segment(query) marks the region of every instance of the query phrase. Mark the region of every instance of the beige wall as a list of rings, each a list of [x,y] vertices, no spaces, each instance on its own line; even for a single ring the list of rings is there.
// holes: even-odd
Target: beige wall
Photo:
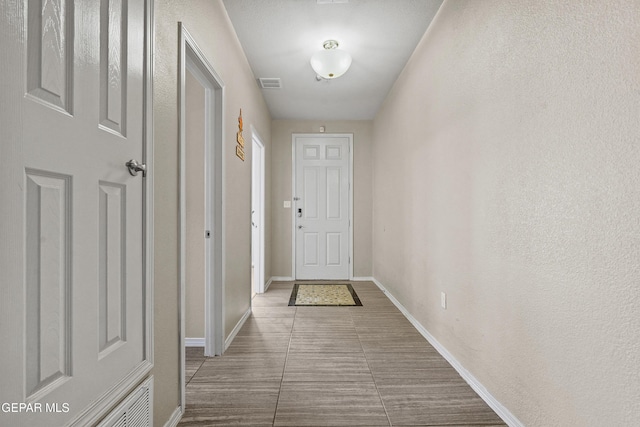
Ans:
[[[264,138],[268,163],[270,152],[271,118],[221,2],[208,0],[157,0],[155,4],[155,49],[154,110],[155,226],[154,341],[155,351],[154,420],[157,425],[163,425],[179,404],[178,339],[178,299],[179,293],[178,258],[178,21],[182,21],[225,84],[225,124],[224,159],[225,201],[224,205],[225,227],[225,323],[227,335],[249,308],[250,300],[250,182],[251,149],[248,143],[245,163],[235,156],[235,136],[239,111],[242,107],[246,136],[252,123]]]
[[[186,338],[204,338],[205,315],[204,311],[205,291],[205,191],[204,184],[205,164],[204,160],[205,156],[205,89],[189,70],[186,70],[186,109],[187,113],[185,138],[186,142],[186,240],[185,305],[186,309],[185,316]]]
[[[292,277],[292,210],[283,206],[283,201],[292,200],[292,133],[318,133],[321,126],[325,126],[325,133],[353,133],[354,159],[353,183],[354,189],[354,277],[370,277],[372,272],[371,242],[372,206],[372,174],[371,141],[372,121],[323,121],[273,120],[272,125],[272,163],[271,175],[272,195],[271,199],[272,213],[272,223],[271,256],[272,276],[281,277]]]
[[[640,426],[640,315],[640,220],[640,54],[640,2],[633,0],[606,1],[595,0],[542,2],[447,0],[374,120],[374,276],[501,402],[527,426]],[[440,291],[448,293],[448,309],[439,307]]]

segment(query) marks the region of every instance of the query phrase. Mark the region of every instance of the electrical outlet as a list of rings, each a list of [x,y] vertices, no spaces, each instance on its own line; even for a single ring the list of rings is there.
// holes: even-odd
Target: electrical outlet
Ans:
[[[448,308],[447,307],[447,299],[446,294],[445,292],[441,292],[441,307],[444,309]]]

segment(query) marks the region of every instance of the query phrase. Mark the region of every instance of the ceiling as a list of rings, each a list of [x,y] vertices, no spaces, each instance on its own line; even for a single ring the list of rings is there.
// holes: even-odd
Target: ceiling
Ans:
[[[281,89],[261,89],[273,119],[358,120],[372,119],[438,10],[443,0],[337,0],[330,4],[318,4],[328,0],[224,0],[223,2],[256,78],[277,78],[281,78]],[[348,72],[337,79],[317,81],[309,62],[311,55],[322,48],[323,42],[329,39],[338,40],[340,48],[352,54],[353,62]]]

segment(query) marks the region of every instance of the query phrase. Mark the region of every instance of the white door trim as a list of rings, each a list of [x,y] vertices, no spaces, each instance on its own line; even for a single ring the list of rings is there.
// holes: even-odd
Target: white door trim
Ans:
[[[211,236],[205,244],[205,356],[221,355],[224,350],[224,252],[224,213],[222,207],[224,196],[224,145],[224,83],[206,58],[196,42],[180,21],[179,24],[180,43],[179,48],[179,101],[180,111],[178,123],[179,132],[179,256],[180,300],[179,304],[180,334],[179,341],[180,351],[181,405],[183,411],[186,403],[185,396],[185,333],[186,232],[186,131],[185,127],[186,109],[185,96],[186,72],[187,66],[205,87],[205,117],[209,118],[205,125],[205,221],[207,229],[211,231]]]
[[[146,309],[145,320],[145,358],[152,368],[154,361],[154,330],[153,326],[154,312],[154,188],[154,145],[153,94],[153,87],[154,67],[153,55],[155,44],[155,23],[154,0],[146,0],[145,46],[144,71],[145,79],[143,107],[144,111],[143,140],[143,161],[148,165],[146,179],[143,183],[143,193],[144,197],[143,214],[145,222],[144,231],[144,259],[145,265],[143,269],[145,276],[143,280],[144,285]]]
[[[300,136],[322,138],[327,138],[344,137],[349,139],[349,189],[348,193],[349,203],[349,231],[348,235],[349,257],[349,279],[353,279],[353,229],[354,227],[353,214],[353,133],[292,133],[292,178],[291,197],[292,203],[296,193],[296,138]],[[292,277],[295,281],[296,277],[296,210],[291,208],[291,227],[292,251],[291,255],[292,265]]]
[[[254,272],[255,276],[254,279],[258,284],[257,289],[257,293],[265,293],[265,202],[265,184],[266,177],[265,168],[266,164],[265,159],[265,146],[261,137],[253,125],[250,125],[252,140],[252,144],[255,143],[260,147],[259,153],[254,152],[252,146],[252,187],[255,179],[254,176],[253,162],[255,154],[259,154],[260,158],[258,159],[259,163],[260,175],[259,179],[260,185],[258,197],[260,201],[260,212],[257,212],[257,218],[259,226],[258,260],[259,267]],[[253,193],[254,189],[252,188],[252,199],[253,199]],[[252,244],[252,251],[254,250]]]

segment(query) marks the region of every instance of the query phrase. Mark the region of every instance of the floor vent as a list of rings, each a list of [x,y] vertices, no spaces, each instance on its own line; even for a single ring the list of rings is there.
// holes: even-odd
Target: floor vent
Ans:
[[[152,399],[153,379],[151,377],[136,389],[101,422],[97,427],[152,427]]]
[[[259,83],[261,88],[264,89],[281,89],[282,87],[280,78],[259,78]]]

